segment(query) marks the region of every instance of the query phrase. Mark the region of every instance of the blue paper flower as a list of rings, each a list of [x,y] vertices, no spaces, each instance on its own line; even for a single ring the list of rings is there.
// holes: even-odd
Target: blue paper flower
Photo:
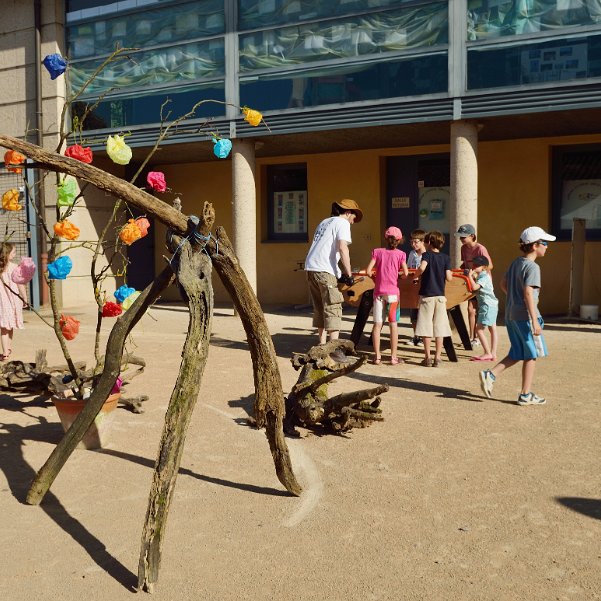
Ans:
[[[65,279],[70,272],[72,268],[72,260],[67,256],[62,256],[57,259],[53,262],[47,265],[49,279],[56,279],[61,280]]]
[[[214,153],[218,158],[223,159],[227,158],[232,148],[232,142],[228,139],[223,138],[219,139],[213,138],[214,146]]]
[[[54,80],[65,72],[67,67],[67,63],[65,59],[59,54],[55,54],[47,55],[42,61],[44,65],[50,74],[52,80]]]
[[[135,288],[132,288],[125,285],[122,285],[115,291],[114,296],[118,303],[122,304],[124,300],[136,291]]]

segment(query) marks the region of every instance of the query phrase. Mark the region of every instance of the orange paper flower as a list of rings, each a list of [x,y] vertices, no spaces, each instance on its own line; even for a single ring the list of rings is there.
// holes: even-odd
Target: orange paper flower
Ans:
[[[14,188],[8,190],[3,194],[2,199],[2,209],[10,211],[19,211],[22,209],[22,205],[19,203],[20,195],[19,191]]]
[[[23,171],[20,167],[15,167],[15,165],[20,165],[24,163],[26,158],[23,154],[13,150],[8,150],[4,155],[4,161],[6,166],[9,171],[19,174]]]
[[[60,327],[63,335],[66,340],[72,340],[76,337],[79,332],[80,325],[80,321],[71,316],[61,315],[59,322]]]
[[[119,238],[120,238],[122,242],[129,246],[134,242],[142,237],[142,233],[139,226],[135,223],[134,219],[130,219],[126,225],[124,226],[119,234]]]
[[[148,233],[148,229],[150,228],[150,222],[144,217],[140,217],[136,219],[135,218],[135,223],[138,227],[139,228],[141,233],[141,237],[145,237]]]
[[[68,240],[75,240],[79,237],[80,233],[80,229],[68,220],[62,220],[64,221],[57,222],[54,226],[54,231],[57,236],[64,238]]]
[[[263,118],[262,114],[258,111],[251,109],[247,107],[243,107],[242,110],[243,114],[245,115],[244,120],[254,127],[258,126],[261,122]]]

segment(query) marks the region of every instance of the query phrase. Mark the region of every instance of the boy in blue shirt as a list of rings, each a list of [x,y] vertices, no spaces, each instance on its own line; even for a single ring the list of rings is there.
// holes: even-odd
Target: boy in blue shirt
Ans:
[[[540,268],[535,261],[545,255],[549,241],[553,241],[557,238],[547,233],[540,227],[533,226],[525,229],[520,236],[520,248],[525,255],[514,260],[501,282],[501,287],[507,295],[505,318],[507,331],[510,339],[511,347],[508,355],[492,369],[479,372],[482,391],[488,398],[492,398],[493,386],[498,376],[506,369],[523,361],[521,392],[516,403],[520,405],[542,405],[547,401],[531,391],[535,367],[536,359],[547,355],[546,345],[542,335],[543,321],[538,310],[538,301],[541,284]]]

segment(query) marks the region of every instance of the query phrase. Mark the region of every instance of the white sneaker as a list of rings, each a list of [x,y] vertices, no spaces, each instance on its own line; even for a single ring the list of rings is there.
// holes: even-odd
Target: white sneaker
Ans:
[[[487,398],[492,398],[493,385],[496,379],[492,372],[489,370],[479,371],[480,382],[481,384],[481,389]]]
[[[542,405],[546,403],[546,399],[538,396],[532,392],[524,394],[520,394],[516,403],[521,406],[526,405]]]
[[[473,347],[480,346],[480,341],[478,339],[474,339],[472,340],[471,341],[471,346]]]

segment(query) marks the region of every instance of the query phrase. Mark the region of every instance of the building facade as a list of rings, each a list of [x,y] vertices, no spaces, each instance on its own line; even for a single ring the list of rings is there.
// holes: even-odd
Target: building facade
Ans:
[[[600,304],[601,274],[594,268],[601,256],[601,0],[341,0],[335,4],[311,0],[40,0],[32,6],[11,0],[14,5],[1,24],[0,72],[6,96],[0,100],[0,126],[4,132],[54,147],[64,98],[77,93],[72,115],[86,116],[81,137],[100,156],[108,133],[127,133],[138,166],[155,140],[162,123],[194,111],[163,144],[147,168],[165,172],[171,192],[165,199],[181,196],[185,213],[197,213],[206,199],[215,205],[218,223],[226,227],[248,276],[263,303],[294,304],[306,302],[307,294],[302,265],[315,225],[329,213],[331,202],[346,196],[357,200],[365,211],[365,220],[353,227],[352,264],[364,268],[387,225],[397,225],[407,234],[416,227],[452,233],[460,223],[471,222],[494,259],[496,281],[517,252],[520,230],[538,224],[559,237],[544,263],[543,312],[564,314],[568,306],[572,218],[586,218],[587,237],[582,303]],[[156,223],[154,238],[132,249],[128,284],[142,287],[162,265],[164,230]],[[79,225],[91,240],[107,216],[114,200],[87,190]],[[69,58],[68,82],[39,77],[41,57],[57,51]],[[64,285],[64,303],[79,301],[85,272],[75,272]],[[214,136],[231,138],[234,147],[230,159],[218,160],[212,154]],[[262,111],[266,125],[254,128],[243,120],[241,105]],[[127,48],[88,83],[90,78],[116,48]],[[127,178],[130,168],[118,171],[100,157],[98,163]],[[449,251],[457,264],[457,241],[450,235]],[[216,281],[216,300],[226,300],[226,293]],[[53,205],[52,190],[46,192],[46,204]]]

